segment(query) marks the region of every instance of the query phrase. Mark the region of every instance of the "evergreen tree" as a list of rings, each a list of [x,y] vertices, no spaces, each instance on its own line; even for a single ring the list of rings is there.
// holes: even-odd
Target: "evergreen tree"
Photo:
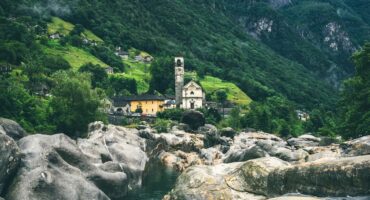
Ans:
[[[342,135],[348,138],[353,137],[357,137],[370,134],[370,43],[366,43],[362,50],[356,52],[353,56],[356,71],[355,76],[345,81],[345,87],[341,97],[340,104],[341,110],[340,131]]]

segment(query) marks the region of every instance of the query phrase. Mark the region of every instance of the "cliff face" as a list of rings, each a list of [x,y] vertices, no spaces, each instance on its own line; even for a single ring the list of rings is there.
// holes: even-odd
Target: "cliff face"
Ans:
[[[235,2],[235,1],[227,1],[225,11],[244,28],[245,32],[257,39],[288,59],[296,61],[317,74],[332,85],[339,88],[341,80],[353,73],[353,66],[350,59],[351,54],[369,38],[370,28],[369,23],[369,19],[359,7],[362,6],[366,7],[370,4],[363,1],[356,3],[349,1],[324,1],[306,0],[302,1],[280,0],[258,1],[247,0]]]

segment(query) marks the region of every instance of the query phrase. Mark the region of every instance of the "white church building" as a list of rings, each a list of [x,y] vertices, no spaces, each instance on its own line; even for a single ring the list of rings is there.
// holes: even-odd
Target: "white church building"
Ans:
[[[175,60],[175,80],[176,102],[176,106],[185,109],[195,109],[202,108],[205,101],[205,94],[202,89],[201,86],[194,81],[191,81],[184,86],[184,76],[185,72],[184,67],[184,58],[182,57],[176,57]]]

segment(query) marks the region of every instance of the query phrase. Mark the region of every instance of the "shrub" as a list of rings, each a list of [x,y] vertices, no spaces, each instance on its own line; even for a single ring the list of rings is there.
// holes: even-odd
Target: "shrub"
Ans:
[[[177,121],[180,121],[183,113],[185,111],[182,109],[169,109],[165,110],[161,112],[157,113],[157,117],[161,119],[165,119]]]

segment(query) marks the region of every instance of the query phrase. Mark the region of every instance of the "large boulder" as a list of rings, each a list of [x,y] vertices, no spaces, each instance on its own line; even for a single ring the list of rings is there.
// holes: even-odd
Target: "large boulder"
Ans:
[[[365,136],[349,141],[346,142],[341,145],[344,150],[344,154],[347,156],[352,156],[369,155],[370,153],[370,135],[366,136]]]
[[[321,139],[314,136],[313,135],[305,134],[306,135],[302,135],[297,138],[292,138],[288,140],[287,139],[288,144],[297,148],[302,148],[306,147],[319,146]]]
[[[127,174],[129,182],[129,188],[139,187],[141,184],[143,174],[146,165],[149,160],[145,152],[146,148],[146,143],[145,139],[141,138],[137,129],[132,129],[111,125],[105,125],[101,122],[94,122],[89,125],[88,139],[78,139],[77,144],[82,151],[90,160],[95,165],[100,166],[109,162],[111,162],[119,167],[113,172],[119,172],[123,171]]]
[[[170,133],[166,133],[156,134],[155,137],[156,143],[158,147],[158,144],[162,148],[167,151],[173,151],[180,150],[186,152],[194,152],[192,151],[199,152],[204,146],[204,136],[200,134],[195,134],[187,133],[183,131],[177,130],[178,131],[173,131]]]
[[[225,154],[224,161],[225,163],[246,161],[252,159],[264,157],[274,156],[289,162],[303,162],[309,154],[301,149],[295,150],[294,148],[287,146],[286,142],[280,138],[274,135],[266,133],[260,132],[244,132],[234,137],[233,143],[230,147],[229,151]]]
[[[199,127],[197,132],[200,134],[204,135],[205,138],[204,141],[206,147],[211,147],[215,145],[220,143],[220,134],[218,130],[215,126],[210,124],[206,124],[206,125]]]
[[[251,160],[244,163],[239,163],[221,164],[213,166],[194,166],[189,168],[178,178],[174,189],[167,195],[165,199],[244,199],[265,199],[265,194],[267,194],[268,175],[276,168],[289,166],[289,163],[288,163],[276,158],[261,158],[259,159]]]
[[[20,159],[20,151],[15,141],[11,138],[9,136],[0,134],[0,194],[1,194],[3,190],[8,184],[9,178],[12,177],[14,172],[15,172],[19,165]]]
[[[196,130],[200,127],[205,125],[205,119],[204,114],[198,111],[190,110],[186,110],[182,115],[181,122],[186,124],[189,125],[192,130]]]
[[[237,133],[234,129],[230,127],[227,127],[220,130],[220,132],[221,136],[230,137],[230,138],[234,138],[234,137]]]
[[[78,147],[75,141],[63,134],[58,134],[50,136],[37,134],[22,138],[18,143],[21,150],[22,156],[21,166],[6,193],[6,199],[11,200],[16,200],[20,199],[29,200],[45,200],[50,198],[63,200],[96,199],[122,198],[126,194],[128,182],[125,172],[117,172],[105,171],[93,164],[90,159]]]
[[[170,191],[168,195],[167,195],[162,199],[167,200],[176,200],[180,199],[185,200],[201,200],[205,199],[209,200],[228,199],[242,200],[246,199],[251,200],[263,200],[266,198],[264,196],[256,195],[245,192],[238,191],[231,188],[227,185],[225,178],[228,174],[232,174],[235,170],[241,167],[242,163],[232,163],[230,164],[223,164],[212,166],[194,166],[189,168],[181,174],[178,178],[176,182],[175,188]]]
[[[16,122],[15,121],[3,118],[0,118],[0,134],[4,134],[9,136],[15,140],[18,140],[27,135],[26,131]]]
[[[229,175],[225,178],[228,186],[238,191],[243,191],[266,196],[268,192],[268,179],[269,175],[273,170],[290,166],[290,164],[277,158],[273,157],[268,157],[264,158],[261,158],[247,161],[236,171]]]
[[[270,196],[276,196],[296,192],[318,196],[357,196],[370,194],[370,156],[358,156],[360,157],[338,158],[322,159],[315,161],[292,166],[287,168],[278,169],[270,173],[268,180],[268,188]]]

